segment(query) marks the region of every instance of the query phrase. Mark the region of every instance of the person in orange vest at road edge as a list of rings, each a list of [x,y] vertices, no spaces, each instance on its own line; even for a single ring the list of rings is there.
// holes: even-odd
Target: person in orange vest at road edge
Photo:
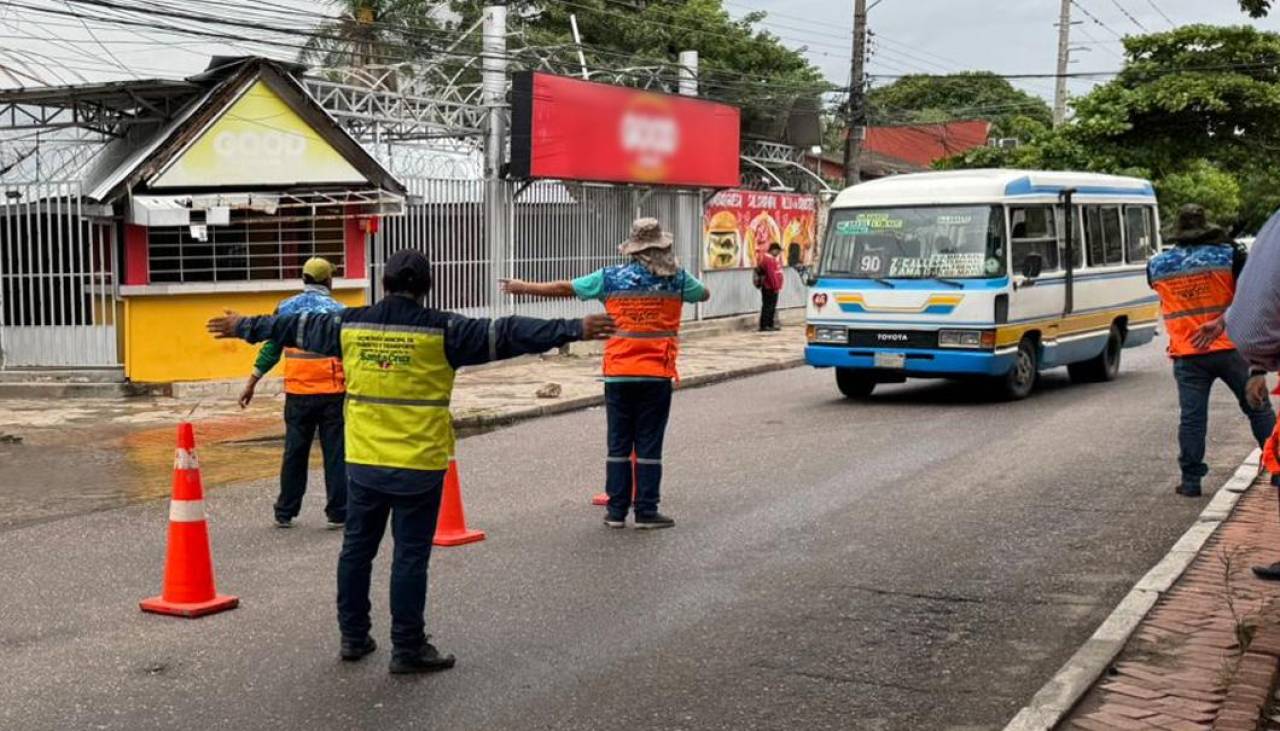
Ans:
[[[641,529],[673,527],[674,520],[658,512],[662,471],[662,447],[671,405],[673,379],[677,379],[678,338],[683,303],[708,301],[710,293],[704,284],[679,266],[672,251],[673,239],[654,218],[640,218],[633,222],[630,237],[619,246],[619,253],[632,259],[629,263],[604,268],[572,281],[537,283],[514,279],[502,281],[503,290],[511,294],[553,298],[577,297],[583,300],[601,300],[617,325],[617,333],[606,343],[603,365],[607,426],[606,492],[608,496],[605,524],[612,528],[623,528],[632,505],[631,454],[636,454],[634,522]]]
[[[325,513],[331,528],[340,528],[345,521],[347,498],[343,430],[344,375],[340,359],[293,348],[284,349],[269,340],[261,348],[250,376],[239,398],[240,407],[245,408],[251,403],[259,380],[278,363],[283,351],[285,404],[284,408],[285,440],[280,477],[280,493],[274,505],[276,526],[289,529],[299,513],[306,489],[311,445],[318,431],[323,456],[326,493]],[[303,292],[282,301],[275,312],[284,316],[300,313],[332,313],[344,307],[331,296],[333,265],[323,258],[314,257],[303,263]]]
[[[1233,245],[1222,228],[1208,224],[1204,208],[1195,204],[1181,208],[1171,238],[1176,245],[1148,262],[1148,282],[1158,294],[1169,341],[1168,348],[1178,389],[1180,410],[1179,441],[1182,478],[1176,493],[1190,497],[1201,496],[1201,479],[1208,473],[1204,460],[1210,391],[1215,380],[1222,380],[1234,393],[1259,445],[1263,444],[1276,426],[1276,416],[1266,398],[1265,370],[1252,369],[1224,332],[1224,317],[1235,296],[1236,280],[1245,265],[1246,253]]]
[[[419,251],[401,251],[387,259],[382,282],[388,294],[375,305],[320,314],[300,313],[284,316],[242,317],[234,312],[209,320],[206,328],[218,338],[238,338],[252,343],[267,340],[327,356],[341,357],[346,369],[347,386],[345,432],[348,490],[347,519],[337,572],[337,602],[342,660],[357,661],[376,650],[371,630],[369,594],[372,564],[390,518],[394,545],[390,575],[391,673],[423,673],[453,668],[455,657],[441,654],[426,636],[424,618],[430,554],[447,468],[454,453],[455,437],[449,408],[456,368],[547,351],[573,341],[608,337],[615,329],[609,315],[592,315],[579,320],[546,320],[522,317],[473,319],[423,306],[432,281],[429,263]]]

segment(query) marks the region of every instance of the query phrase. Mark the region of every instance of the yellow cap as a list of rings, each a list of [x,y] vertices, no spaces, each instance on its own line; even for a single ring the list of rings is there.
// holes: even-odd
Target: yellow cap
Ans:
[[[323,282],[332,278],[334,270],[333,265],[325,259],[318,257],[314,257],[307,260],[303,267],[303,274],[310,276],[315,282]]]

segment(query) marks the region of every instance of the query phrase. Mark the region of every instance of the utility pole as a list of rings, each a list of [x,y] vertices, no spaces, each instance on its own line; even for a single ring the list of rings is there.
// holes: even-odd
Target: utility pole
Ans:
[[[698,96],[699,91],[698,84],[699,53],[696,49],[679,52],[679,69],[678,86],[679,94],[686,96]]]
[[[509,245],[512,216],[510,189],[503,177],[507,143],[506,106],[507,76],[507,7],[504,0],[491,0],[483,9],[482,42],[482,100],[486,110],[484,152],[484,215],[486,251],[492,269],[486,291],[490,314],[496,316],[513,308],[514,299],[501,295],[497,279],[513,276]]]
[[[865,136],[865,65],[867,30],[867,0],[854,0],[853,44],[851,66],[851,79],[846,121],[846,141],[844,153],[844,162],[845,186],[851,186],[860,182],[860,155],[862,143]]]
[[[1053,127],[1059,127],[1065,119],[1067,99],[1067,80],[1066,75],[1068,71],[1070,51],[1071,6],[1072,0],[1061,0],[1057,64],[1057,73],[1053,112]]]

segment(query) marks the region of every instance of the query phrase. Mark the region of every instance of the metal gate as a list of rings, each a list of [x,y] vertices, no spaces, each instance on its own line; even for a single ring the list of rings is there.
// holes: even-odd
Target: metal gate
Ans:
[[[87,215],[77,182],[0,186],[0,368],[31,367],[87,367],[119,365],[117,342],[116,251],[112,221]]]
[[[407,247],[423,251],[432,261],[435,286],[427,301],[430,306],[471,316],[514,314],[543,317],[578,317],[599,308],[573,300],[514,299],[497,293],[497,278],[508,276],[539,281],[570,279],[622,261],[616,248],[626,237],[636,216],[655,216],[675,235],[677,255],[683,265],[696,273],[701,260],[697,253],[701,239],[702,201],[697,191],[650,190],[624,186],[598,185],[545,180],[528,184],[502,181],[497,205],[487,205],[485,180],[407,179],[410,201],[403,216],[383,219],[383,228],[372,240],[373,297],[379,296],[382,266],[390,254]],[[695,308],[685,308],[686,319],[694,316]]]

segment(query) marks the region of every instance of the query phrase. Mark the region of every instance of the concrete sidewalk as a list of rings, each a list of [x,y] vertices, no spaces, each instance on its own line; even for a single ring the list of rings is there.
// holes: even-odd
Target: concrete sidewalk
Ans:
[[[1280,561],[1280,522],[1277,518],[1277,491],[1266,482],[1257,479],[1243,494],[1228,517],[1202,515],[1199,526],[1226,517],[1174,584],[1158,600],[1136,628],[1121,653],[1058,728],[1091,731],[1129,730],[1192,731],[1199,729],[1245,731],[1268,728],[1280,659],[1280,582],[1262,581],[1253,576],[1250,566]]]
[[[194,422],[202,453],[208,456],[205,484],[213,487],[239,481],[269,477],[279,470],[283,395],[260,395],[246,411],[237,406],[234,388],[194,399],[151,397],[126,399],[74,398],[0,401],[0,435],[10,435],[0,442],[0,528],[168,496],[175,424],[184,418]],[[585,408],[602,403],[599,355],[553,355],[518,359],[505,364],[461,371],[457,378],[452,406],[456,426],[466,435],[531,418]],[[803,328],[796,325],[774,333],[734,330],[682,342],[680,364],[681,388],[796,366],[802,362]],[[539,397],[538,391],[559,391],[555,397]],[[318,465],[319,448],[313,449],[313,464]]]

